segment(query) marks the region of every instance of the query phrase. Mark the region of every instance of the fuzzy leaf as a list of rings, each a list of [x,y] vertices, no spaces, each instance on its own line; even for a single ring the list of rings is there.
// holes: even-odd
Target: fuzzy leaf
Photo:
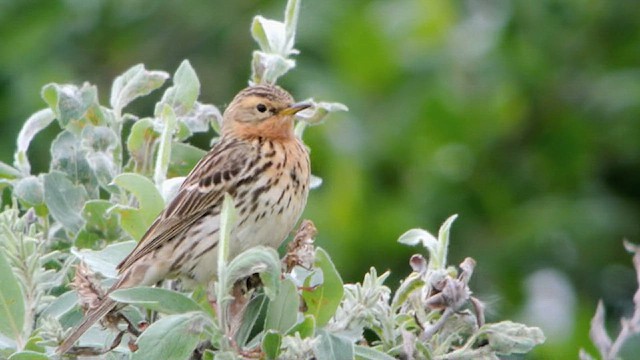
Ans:
[[[81,132],[81,146],[83,149],[95,152],[101,152],[112,153],[118,144],[117,134],[111,128],[104,126],[98,126],[86,125]]]
[[[264,328],[267,329],[272,329],[280,333],[285,334],[291,327],[295,325],[297,321],[298,311],[300,305],[300,301],[296,286],[290,279],[284,279],[281,283],[279,290],[276,296],[269,304],[267,311]]]
[[[295,67],[295,61],[284,57],[282,55],[258,51],[254,51],[252,62],[252,80],[254,84],[267,83],[274,84],[278,78],[290,70]]]
[[[62,85],[53,83],[44,86],[40,95],[49,106],[60,123],[61,127],[67,128],[87,116],[92,123],[100,123],[96,119],[95,114],[89,114],[91,107],[97,107],[98,102],[97,93],[97,88],[86,83],[80,88],[74,85]],[[100,111],[93,108],[93,112]],[[73,128],[78,128],[74,125]]]
[[[325,330],[319,330],[318,332],[320,336],[320,341],[316,349],[316,355],[318,359],[328,360],[349,359],[354,359],[354,344],[348,339],[334,335]]]
[[[167,170],[168,169],[171,151],[171,142],[173,134],[176,129],[176,119],[175,114],[171,107],[165,104],[162,108],[161,115],[161,119],[164,126],[159,140],[159,144],[154,173],[154,181],[157,187],[161,186],[166,178]]]
[[[17,352],[9,356],[8,360],[49,360],[50,358],[46,354],[28,350]]]
[[[252,298],[247,306],[243,316],[242,322],[239,329],[236,333],[236,342],[239,346],[244,347],[247,343],[255,324],[264,306],[267,302],[267,297],[263,294],[259,294]]]
[[[189,359],[193,350],[195,349],[202,336],[203,329],[208,321],[204,315],[200,312],[188,312],[190,313],[166,316],[155,322],[141,334],[136,343],[138,346],[138,350],[132,354],[131,360],[158,359]]]
[[[414,246],[421,244],[431,253],[435,253],[437,246],[438,242],[437,238],[428,232],[424,230],[420,229],[411,229],[404,233],[398,240],[399,243],[407,245]]]
[[[132,67],[114,80],[111,91],[110,102],[111,105],[118,113],[132,101],[137,98],[148,94],[163,85],[165,81],[169,78],[169,74],[163,71],[152,71],[146,70],[143,64],[139,64]]]
[[[371,347],[363,346],[359,345],[355,345],[354,348],[355,359],[360,360],[395,360],[395,358]]]
[[[51,109],[43,109],[33,114],[24,124],[18,135],[16,152],[14,156],[14,164],[21,173],[25,175],[30,174],[30,164],[27,157],[27,151],[31,142],[37,133],[44,129],[55,119],[55,115]]]
[[[267,359],[276,359],[279,355],[282,342],[282,335],[276,331],[272,330],[267,330],[263,337],[262,344],[262,349],[265,354]]]
[[[186,115],[193,107],[200,93],[200,83],[195,71],[188,60],[184,60],[180,65],[174,74],[173,81],[174,85],[166,90],[160,102],[156,105],[155,112],[155,116],[159,117],[163,110],[163,104],[169,105],[177,116]]]
[[[62,131],[53,142],[51,148],[51,156],[52,156],[50,170],[58,170],[65,173],[74,184],[81,184],[85,185],[87,191],[95,190],[97,183],[94,173],[86,158],[87,151],[83,149],[79,138],[69,131]],[[98,194],[91,194],[96,198]]]
[[[65,314],[73,310],[78,302],[78,294],[74,291],[67,291],[67,292],[59,296],[54,300],[45,308],[41,314],[41,318],[52,317],[58,319]]]
[[[26,204],[33,207],[43,204],[44,200],[44,187],[42,179],[34,176],[29,176],[21,179],[16,182],[14,186],[14,194],[17,198],[21,200]]]
[[[313,106],[300,112],[296,114],[296,119],[304,122],[310,125],[314,125],[322,123],[328,114],[332,112],[344,111],[348,111],[348,107],[340,103],[317,102],[310,101],[313,105]]]
[[[43,176],[44,192],[44,200],[46,205],[54,219],[62,224],[69,231],[76,233],[80,230],[84,223],[81,213],[83,206],[87,199],[87,194],[84,187],[75,185],[62,173],[57,171],[53,171]]]
[[[134,287],[136,288],[120,289],[109,294],[109,297],[121,303],[133,304],[141,306],[148,309],[166,314],[178,314],[193,311],[198,311],[202,310],[200,306],[195,301],[181,293],[166,289],[161,288],[143,287]]]
[[[21,172],[17,169],[1,161],[0,162],[0,179],[13,179],[18,177],[21,176]]]
[[[319,247],[315,251],[315,262],[314,266],[321,269],[323,274],[323,280],[322,284],[310,290],[304,290],[302,294],[304,300],[307,307],[305,314],[309,314],[314,316],[318,327],[321,327],[328,323],[338,307],[342,299],[344,292],[342,280],[340,276],[326,251]],[[309,277],[306,282],[309,282],[311,277]]]
[[[225,293],[229,293],[234,283],[239,280],[255,273],[259,273],[263,284],[265,293],[270,299],[274,299],[278,291],[280,274],[281,272],[279,257],[275,249],[263,246],[257,246],[248,249],[233,259],[228,265],[226,270],[225,289]]]
[[[251,27],[251,33],[253,38],[259,45],[262,51],[269,53],[279,54],[285,56],[289,54],[287,47],[287,41],[285,29],[285,24],[281,22],[265,18],[259,15],[254,17]]]
[[[11,339],[16,340],[20,339],[22,335],[25,311],[25,306],[20,286],[7,259],[4,251],[0,248],[0,274],[2,274],[2,281],[0,281],[0,333]]]
[[[219,130],[219,125],[222,120],[222,116],[218,108],[212,105],[200,103],[196,101],[191,110],[186,114],[178,117],[179,121],[184,124],[191,133],[204,132],[208,131],[210,126],[215,130]]]
[[[127,139],[127,148],[132,159],[133,159],[139,164],[143,164],[145,160],[150,161],[152,148],[149,144],[152,144],[160,135],[154,128],[154,123],[152,119],[148,118],[143,118],[134,123]]]
[[[147,178],[141,175],[134,173],[122,173],[112,180],[114,183],[133,194],[139,203],[139,212],[144,222],[143,227],[148,228],[162,210],[164,207],[164,201],[160,193],[151,181]]]
[[[541,344],[545,341],[545,337],[540,329],[536,327],[528,327],[525,325],[508,321],[502,321],[502,322],[484,325],[479,331],[488,341],[490,348],[498,354],[503,355],[527,353],[535,346]]]
[[[97,272],[108,278],[116,278],[118,275],[116,270],[116,266],[133,250],[136,245],[136,241],[128,241],[111,244],[101,250],[96,251],[85,249],[80,250],[72,248],[71,253],[84,262],[95,272]]]

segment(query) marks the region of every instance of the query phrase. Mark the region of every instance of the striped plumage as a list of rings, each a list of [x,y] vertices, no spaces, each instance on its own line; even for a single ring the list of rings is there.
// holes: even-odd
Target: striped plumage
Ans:
[[[118,266],[120,277],[109,291],[140,285],[152,285],[166,278],[179,277],[188,282],[205,284],[215,279],[217,268],[217,249],[219,230],[219,218],[224,194],[229,193],[234,199],[238,217],[231,232],[230,253],[231,258],[251,247],[258,245],[278,247],[293,228],[305,206],[309,189],[310,167],[307,149],[293,133],[293,118],[295,113],[309,106],[301,103],[294,104],[291,96],[281,88],[271,85],[259,85],[244,89],[234,99],[224,113],[220,139],[198,163],[184,181],[175,197],[157,218],[135,248]],[[90,311],[80,324],[58,349],[58,353],[65,353],[89,327],[117,305],[107,297],[96,309]]]

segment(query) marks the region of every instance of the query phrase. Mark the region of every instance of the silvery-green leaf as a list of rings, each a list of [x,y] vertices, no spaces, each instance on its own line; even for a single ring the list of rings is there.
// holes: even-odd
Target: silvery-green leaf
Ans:
[[[354,359],[354,345],[350,340],[333,334],[325,330],[319,330],[318,332],[320,336],[320,341],[315,350],[315,353],[318,359],[334,360],[343,359]]]
[[[80,214],[83,207],[87,199],[87,194],[85,188],[79,185],[75,185],[62,173],[57,171],[53,171],[43,176],[44,192],[44,200],[46,205],[54,219],[60,223],[68,230],[74,233],[78,232],[85,223]]]
[[[21,171],[1,161],[0,162],[0,179],[6,180],[7,179],[13,179],[18,177],[22,175],[21,174]],[[22,173],[23,174],[29,174],[27,173]],[[26,154],[23,155],[26,156]]]
[[[154,121],[149,118],[144,118],[135,122],[131,128],[130,134],[127,139],[127,146],[131,159],[140,167],[148,163],[152,163],[152,156],[154,147],[152,145],[160,135],[154,128]],[[137,168],[136,172],[140,172],[147,174],[146,168]]]
[[[442,225],[439,230],[438,237],[438,245],[436,254],[431,254],[429,265],[430,269],[444,269],[446,266],[449,241],[449,237],[450,229],[452,224],[456,219],[458,215],[454,214],[447,219]]]
[[[288,56],[287,45],[287,41],[285,28],[285,24],[281,22],[264,18],[264,17],[258,15],[254,17],[251,27],[251,33],[254,39],[259,45],[262,51],[269,53],[279,54],[284,56]]]
[[[71,248],[71,253],[84,262],[94,271],[108,278],[116,278],[118,275],[116,270],[116,266],[133,250],[136,245],[136,241],[125,241],[127,242],[122,242],[111,244],[101,250],[97,251],[86,249],[79,250]]]
[[[488,346],[499,355],[503,355],[527,353],[535,346],[541,344],[545,341],[545,337],[540,329],[536,327],[528,327],[525,325],[508,321],[502,321],[502,322],[484,325],[479,331],[489,344]]]
[[[244,312],[242,322],[236,334],[236,338],[235,339],[237,344],[242,347],[246,346],[250,335],[258,318],[262,311],[263,306],[268,303],[268,299],[265,295],[260,293],[255,296],[251,299]]]
[[[102,152],[92,152],[88,153],[86,158],[89,165],[93,172],[96,179],[101,186],[110,191],[114,190],[114,188],[111,184],[115,175],[117,174],[117,169],[112,157]]]
[[[267,53],[260,51],[254,51],[252,63],[252,82],[256,84],[267,83],[273,84],[281,76],[291,69],[295,67],[295,61],[284,57],[278,54]]]
[[[159,140],[159,144],[154,171],[154,182],[159,188],[166,178],[171,152],[171,145],[173,134],[176,129],[176,119],[174,111],[170,106],[165,104],[162,109],[161,114],[161,120],[163,121],[164,127]]]
[[[288,0],[284,15],[286,46],[288,53],[292,53],[295,40],[296,29],[299,16],[300,4],[300,0]]]
[[[73,133],[65,130],[58,135],[51,145],[51,158],[50,170],[58,170],[65,173],[73,183],[77,184],[81,183],[85,185],[87,191],[92,191],[92,197],[97,197],[97,194],[95,194],[97,182],[93,172],[86,158],[87,151],[82,149],[80,141]]]
[[[111,91],[110,104],[118,113],[132,101],[137,98],[148,94],[163,85],[165,81],[169,78],[169,74],[163,71],[152,71],[146,70],[143,64],[139,64],[132,67],[114,80]]]
[[[76,291],[67,291],[67,292],[59,296],[44,309],[41,315],[42,318],[51,317],[58,319],[65,314],[71,311],[75,306],[78,302],[78,297]]]
[[[166,90],[160,102],[156,105],[155,112],[155,117],[160,117],[163,110],[162,104],[169,105],[178,116],[186,115],[193,107],[200,93],[200,82],[193,68],[188,60],[184,60],[180,65],[174,75],[173,80],[174,85]]]
[[[269,304],[266,315],[264,329],[272,329],[284,335],[292,326],[296,324],[300,303],[300,299],[298,294],[296,285],[289,279],[283,279],[276,296]]]
[[[166,314],[178,314],[193,311],[198,311],[202,310],[200,306],[195,301],[181,293],[169,289],[148,287],[136,287],[132,288],[115,290],[108,296],[120,303],[134,304],[142,306],[147,309],[160,312]]]
[[[322,185],[323,181],[323,179],[319,177],[312,174],[310,178],[310,183],[309,187],[310,189],[314,189],[318,188]]]
[[[166,204],[173,200],[173,199],[177,194],[180,187],[186,178],[187,177],[181,176],[183,177],[176,177],[165,180],[162,184],[161,189],[161,194]]]
[[[81,145],[83,149],[96,152],[104,152],[111,153],[116,147],[118,143],[117,135],[111,128],[104,126],[96,126],[88,125],[83,128],[80,138],[81,138]]]
[[[88,110],[93,106],[97,106],[98,102],[97,93],[97,88],[86,83],[80,88],[74,85],[63,85],[53,83],[43,86],[41,94],[42,97],[52,110],[62,127],[66,128],[73,121],[77,121],[86,116]]]
[[[398,242],[402,244],[413,246],[421,244],[428,250],[430,254],[435,254],[438,244],[438,240],[433,235],[426,231],[422,229],[411,229],[399,237]]]
[[[25,305],[23,296],[19,284],[7,259],[4,251],[0,248],[0,274],[2,274],[2,281],[0,281],[0,334],[1,334],[13,340],[20,340],[22,336],[25,311]]]
[[[203,104],[196,101],[192,109],[187,114],[178,117],[178,121],[184,123],[189,130],[193,133],[208,131],[210,126],[219,132],[219,128],[223,117],[217,107],[209,104]]]
[[[320,102],[318,103],[309,100],[313,105],[313,106],[300,112],[295,115],[297,119],[306,123],[312,125],[320,124],[328,114],[332,112],[343,111],[348,111],[348,107],[343,104],[339,103]]]
[[[256,246],[246,250],[230,261],[226,269],[225,289],[225,293],[229,293],[234,283],[239,280],[249,276],[255,273],[259,273],[263,284],[265,293],[270,299],[274,299],[279,289],[279,280],[281,272],[281,267],[278,254],[272,247]]]
[[[359,345],[355,345],[354,348],[355,359],[360,360],[395,360],[395,358],[371,347]]]
[[[44,201],[44,186],[41,178],[33,176],[28,176],[20,179],[15,183],[13,192],[15,196],[19,199],[23,201],[30,206],[36,206],[42,204]]]
[[[202,337],[204,329],[210,322],[202,312],[189,312],[189,313],[166,316],[155,322],[140,335],[136,342],[138,348],[132,355],[131,360],[162,359],[189,359],[193,350],[195,349]]]
[[[598,303],[596,312],[592,319],[589,333],[591,340],[598,350],[604,359],[610,350],[612,345],[612,341],[608,334],[606,330],[605,323],[605,311],[604,306],[601,300]]]
[[[48,126],[55,119],[55,115],[51,109],[47,108],[39,111],[29,117],[18,134],[17,145],[17,149],[14,158],[14,165],[24,175],[30,174],[30,164],[27,157],[27,151],[31,142],[37,133]]]

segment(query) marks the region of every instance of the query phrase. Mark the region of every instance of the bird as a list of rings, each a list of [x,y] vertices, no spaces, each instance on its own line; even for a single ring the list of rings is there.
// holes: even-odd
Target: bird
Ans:
[[[178,277],[188,282],[205,285],[216,279],[221,208],[226,193],[233,198],[237,217],[230,234],[228,257],[232,258],[245,250],[259,245],[277,248],[287,237],[299,219],[306,205],[310,184],[310,163],[308,149],[294,133],[295,114],[313,105],[309,102],[296,102],[287,91],[276,85],[261,84],[250,86],[240,91],[233,99],[224,112],[220,132],[220,138],[188,174],[175,196],[160,213],[133,250],[117,267],[119,278],[107,292],[137,286],[151,286],[165,279]],[[77,340],[95,323],[116,307],[117,303],[106,295],[97,306],[91,309],[58,348],[57,353],[62,354],[70,350]]]

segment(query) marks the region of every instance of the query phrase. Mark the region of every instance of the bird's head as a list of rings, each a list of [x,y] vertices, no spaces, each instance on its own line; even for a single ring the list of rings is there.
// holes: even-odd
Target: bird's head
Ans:
[[[231,134],[241,137],[262,137],[272,139],[283,139],[293,137],[293,120],[296,113],[311,106],[311,104],[306,102],[295,103],[293,98],[286,90],[274,85],[257,85],[246,88],[237,94],[229,105],[223,115],[222,134]]]

